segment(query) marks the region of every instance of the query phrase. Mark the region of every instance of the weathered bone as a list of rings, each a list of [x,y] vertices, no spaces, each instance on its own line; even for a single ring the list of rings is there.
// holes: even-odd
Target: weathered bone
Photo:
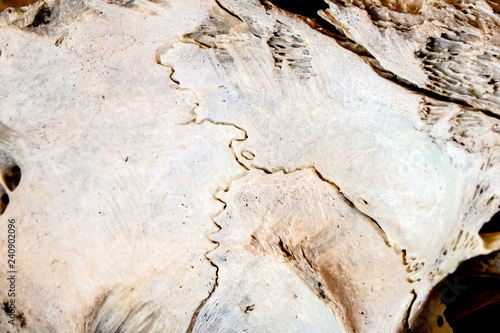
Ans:
[[[499,9],[492,1],[461,2],[443,1],[333,1],[315,18],[294,15],[264,1],[219,0],[213,1],[119,1],[50,0],[19,9],[7,9],[0,16],[0,70],[3,86],[0,110],[1,225],[16,220],[16,325],[11,326],[9,309],[0,314],[0,328],[16,332],[347,332],[449,331],[438,285],[465,260],[500,250],[500,233],[480,231],[500,205],[500,120],[498,83],[500,79]],[[0,233],[0,255],[7,264],[7,231]],[[2,277],[0,290],[9,290],[10,281]],[[14,299],[3,294],[2,303]]]

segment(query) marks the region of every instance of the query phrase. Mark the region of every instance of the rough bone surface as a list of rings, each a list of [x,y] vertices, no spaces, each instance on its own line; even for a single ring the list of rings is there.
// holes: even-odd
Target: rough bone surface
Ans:
[[[407,332],[451,332],[448,319],[466,314],[442,302],[442,282],[464,261],[486,254],[490,264],[481,271],[498,277],[499,230],[482,228],[498,210],[500,202],[500,67],[500,9],[494,1],[327,0],[315,18],[292,14],[266,1],[220,0],[125,1],[45,0],[28,7],[4,10],[0,16],[0,168],[1,226],[15,218],[17,259],[16,326],[9,324],[9,310],[0,311],[0,329],[12,332]],[[0,302],[8,302],[6,270],[2,261]],[[7,234],[0,231],[0,257],[7,261]],[[500,302],[499,296],[487,302]]]

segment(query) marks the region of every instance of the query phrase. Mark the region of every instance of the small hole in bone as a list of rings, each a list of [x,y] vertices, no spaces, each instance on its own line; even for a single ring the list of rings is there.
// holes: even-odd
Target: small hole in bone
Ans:
[[[0,187],[0,191],[4,192],[3,193],[0,198],[0,215],[2,215],[6,209],[9,203],[9,198],[3,187],[1,189]]]
[[[245,159],[249,160],[253,160],[255,157],[255,156],[252,152],[246,151],[242,151],[241,154]]]
[[[50,21],[52,13],[51,9],[46,6],[42,6],[39,11],[36,15],[31,25],[29,26],[36,27],[37,27],[41,25],[46,25],[50,23]]]
[[[14,165],[3,174],[3,177],[5,184],[10,191],[14,191],[16,189],[20,182],[21,178],[21,170],[18,165]]]
[[[444,323],[443,317],[441,316],[439,316],[437,320],[437,323],[438,327],[442,327]]]
[[[358,202],[363,205],[368,205],[368,203],[365,199],[361,198],[360,199],[359,197]]]

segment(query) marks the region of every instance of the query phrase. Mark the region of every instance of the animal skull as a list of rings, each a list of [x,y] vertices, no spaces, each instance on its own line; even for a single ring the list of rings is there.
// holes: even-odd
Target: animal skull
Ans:
[[[262,0],[179,1],[126,1],[48,0],[18,9],[6,9],[0,17],[0,70],[3,86],[0,111],[0,167],[3,176],[1,216],[0,253],[6,264],[9,254],[7,224],[15,229],[15,270],[2,265],[0,288],[6,292],[12,284],[9,271],[15,271],[15,296],[3,295],[2,303],[15,300],[15,312],[6,309],[0,316],[0,328],[14,332],[344,332],[449,331],[437,286],[465,260],[500,250],[500,234],[480,232],[500,205],[500,94],[498,88],[500,73],[499,7],[492,1],[480,0],[475,2],[391,0],[328,1],[315,18],[295,15]]]

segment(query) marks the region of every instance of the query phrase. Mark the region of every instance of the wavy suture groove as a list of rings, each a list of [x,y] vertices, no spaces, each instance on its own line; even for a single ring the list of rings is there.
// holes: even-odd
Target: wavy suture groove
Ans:
[[[243,177],[253,170],[258,170],[269,176],[281,174],[285,176],[291,176],[305,172],[311,172],[322,182],[333,189],[351,209],[357,212],[364,220],[372,223],[375,231],[390,251],[399,252],[399,258],[403,253],[396,244],[391,243],[386,233],[377,221],[362,211],[348,199],[336,184],[326,178],[312,165],[298,167],[288,170],[284,168],[274,168],[272,171],[263,166],[241,162],[233,144],[235,142],[242,142],[248,139],[248,132],[243,128],[233,123],[219,122],[208,119],[198,120],[196,110],[201,104],[197,101],[192,111],[193,118],[182,126],[197,125],[207,122],[217,125],[234,127],[244,134],[243,138],[237,138],[230,141],[229,146],[236,161],[245,172]],[[296,268],[298,273],[316,294],[318,298],[327,304],[335,304],[335,300],[328,289],[333,287],[336,283],[330,273],[314,264],[312,260],[301,245],[300,251],[290,248],[287,242],[280,239],[278,247],[290,261],[291,266]],[[212,254],[217,252],[221,245],[215,233],[213,242],[217,244],[215,248],[207,252],[205,256],[216,269],[214,284],[207,297],[200,302],[191,319],[187,332],[194,332],[207,321],[207,313],[203,309],[210,305],[219,285],[221,269],[214,258],[211,258]],[[177,85],[179,89],[187,91],[191,89],[182,88],[182,83],[175,78],[175,66],[162,61],[162,55],[169,51],[165,48],[161,48],[157,55],[157,63],[170,69],[170,77],[173,83]],[[212,218],[220,233],[225,228],[215,221],[227,212],[227,203],[216,195],[214,198],[223,204],[222,210]],[[223,192],[228,192],[238,178],[227,185]],[[202,42],[196,44],[203,49],[207,43]],[[251,160],[254,156],[248,151],[247,155]],[[254,309],[252,305],[247,305],[245,309]],[[305,261],[306,265],[302,267],[301,261]],[[325,281],[324,278],[333,280]],[[246,158],[243,151],[242,156]],[[196,92],[191,93],[196,96]]]
[[[211,263],[215,268],[216,269],[214,282],[213,288],[209,291],[209,295],[204,299],[201,301],[199,305],[194,312],[192,316],[188,327],[186,331],[186,333],[190,333],[194,331],[193,330],[196,324],[200,312],[210,298],[211,298],[215,291],[218,285],[219,273],[219,267],[211,261]]]
[[[358,213],[365,217],[375,225],[381,237],[386,245],[391,248],[398,248],[397,244],[392,243],[389,239],[386,233],[377,221],[373,217],[359,209],[343,192],[338,185],[333,182],[325,177],[317,170],[315,166],[311,165],[307,165],[294,168],[290,170],[283,168],[276,168],[275,167],[276,171],[272,171],[262,166],[257,166],[252,164],[250,169],[254,169],[262,171],[270,175],[280,172],[286,175],[305,170],[310,170],[314,172],[317,176],[322,181],[328,184],[339,192],[342,196],[345,201],[349,203],[352,208],[358,211]],[[244,166],[247,170],[251,170],[245,166]]]
[[[213,267],[215,267],[215,274],[213,286],[209,292],[208,296],[201,301],[193,314],[188,327],[185,333],[191,333],[195,328],[196,324],[199,319],[200,312],[215,292],[219,284],[219,267],[213,260],[209,259],[208,255],[220,246],[219,242],[211,240],[216,244],[215,248],[207,252],[205,256],[210,262]],[[236,153],[233,147],[233,141],[245,141],[248,137],[247,132],[243,129],[234,124],[219,122],[214,122],[208,119],[200,121],[197,120],[197,116],[195,109],[199,106],[199,102],[196,102],[195,105],[191,111],[194,117],[189,121],[180,125],[188,126],[193,124],[200,125],[206,122],[216,125],[233,127],[244,133],[244,137],[241,139],[232,139],[229,144],[229,148],[230,148],[236,161],[244,170],[248,171],[248,168],[244,164],[240,162]],[[185,91],[191,91],[188,89],[180,88],[181,83],[173,77],[175,70],[173,66],[163,63],[161,59],[162,54],[169,50],[167,49],[169,48],[164,47],[157,49],[156,58],[157,64],[169,68],[171,71],[169,77],[172,82],[177,85],[177,89]],[[226,203],[214,195],[213,198],[223,204],[222,210],[214,216],[212,217],[212,221],[220,231],[221,227],[216,223],[214,218],[223,212],[226,207]],[[227,191],[231,184],[227,184],[225,191]]]

